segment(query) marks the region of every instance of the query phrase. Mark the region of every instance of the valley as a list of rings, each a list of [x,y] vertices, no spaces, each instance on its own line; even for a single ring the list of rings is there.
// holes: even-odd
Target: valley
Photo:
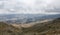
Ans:
[[[21,25],[17,24],[11,24],[13,25],[2,22],[0,22],[0,35],[59,35],[60,33],[60,18],[57,18],[53,20],[46,20],[39,22],[39,21],[26,24],[19,24]],[[37,24],[37,22],[38,22],[38,23]]]

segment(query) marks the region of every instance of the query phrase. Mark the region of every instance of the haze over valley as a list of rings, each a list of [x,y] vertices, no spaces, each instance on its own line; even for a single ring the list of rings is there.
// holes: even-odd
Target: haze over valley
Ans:
[[[60,1],[60,0],[0,0],[0,35],[60,35],[60,3],[59,5]]]

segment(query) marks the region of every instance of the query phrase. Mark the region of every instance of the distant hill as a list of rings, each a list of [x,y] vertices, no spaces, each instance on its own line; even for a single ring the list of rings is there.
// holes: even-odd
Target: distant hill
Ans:
[[[59,18],[60,16],[60,14],[49,15],[45,14],[46,15],[42,14],[10,14],[8,15],[0,15],[0,21],[6,22],[9,23],[29,23],[37,21],[40,21],[48,19],[52,19]]]
[[[0,35],[59,35],[60,33],[60,18],[56,18],[58,19],[55,19],[51,21],[41,23],[37,23],[34,25],[30,27],[26,28],[22,27],[20,28],[7,24],[3,22],[0,22]]]

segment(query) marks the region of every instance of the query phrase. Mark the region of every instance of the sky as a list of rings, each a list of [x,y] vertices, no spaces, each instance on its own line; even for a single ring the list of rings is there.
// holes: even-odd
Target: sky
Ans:
[[[60,14],[60,3],[59,5],[60,1],[60,0],[0,0],[0,14]]]

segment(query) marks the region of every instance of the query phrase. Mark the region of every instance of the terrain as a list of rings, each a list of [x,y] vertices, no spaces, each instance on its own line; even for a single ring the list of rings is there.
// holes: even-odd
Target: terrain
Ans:
[[[54,19],[60,17],[60,14],[46,15],[48,14],[3,14],[1,15],[0,16],[0,22],[3,21],[3,22],[12,23],[12,24],[15,23],[29,23],[33,22],[40,21],[47,19]]]
[[[57,18],[53,20],[48,21],[48,20],[44,20],[44,21],[40,22],[37,23],[37,22],[30,23],[33,24],[32,26],[29,26],[30,24],[28,26],[30,27],[27,27],[27,25],[25,25],[25,28],[24,25],[23,26],[18,26],[19,24],[17,24],[17,26],[14,26],[14,24],[12,25],[3,22],[0,22],[0,35],[60,35],[60,18]],[[34,24],[34,23],[36,23]],[[16,25],[16,24],[15,25]]]

